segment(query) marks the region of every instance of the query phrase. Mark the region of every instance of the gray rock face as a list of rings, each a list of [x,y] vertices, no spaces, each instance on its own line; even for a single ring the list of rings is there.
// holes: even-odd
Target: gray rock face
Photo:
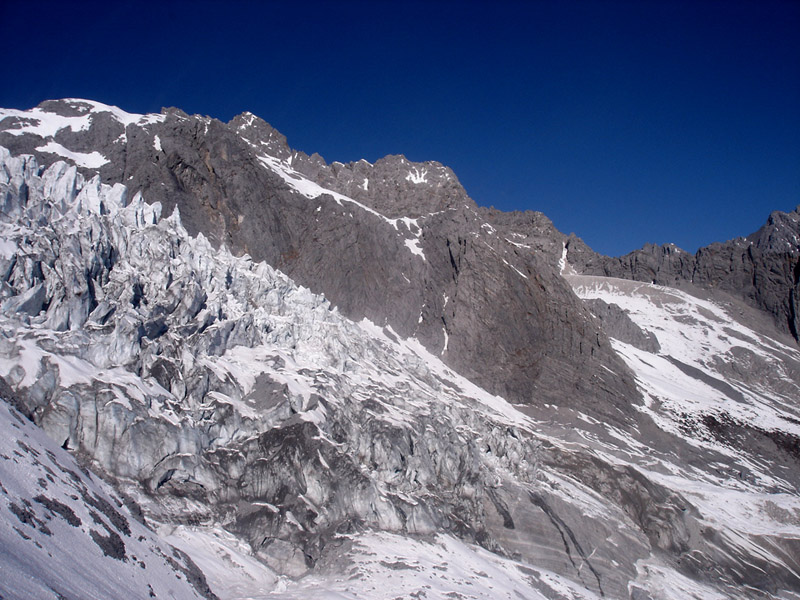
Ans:
[[[659,353],[660,346],[655,335],[650,332],[645,332],[631,320],[629,316],[617,305],[608,303],[598,298],[585,301],[591,311],[602,323],[603,328],[609,336],[651,353]]]
[[[789,213],[773,212],[764,226],[753,234],[723,243],[715,243],[701,249],[693,256],[671,245],[660,246],[650,245],[619,258],[610,258],[594,253],[579,238],[571,237],[567,244],[569,262],[579,271],[588,275],[603,275],[678,287],[690,284],[704,288],[721,290],[743,299],[749,304],[770,314],[778,328],[800,340],[800,322],[798,318],[798,283],[800,276],[800,207]]]

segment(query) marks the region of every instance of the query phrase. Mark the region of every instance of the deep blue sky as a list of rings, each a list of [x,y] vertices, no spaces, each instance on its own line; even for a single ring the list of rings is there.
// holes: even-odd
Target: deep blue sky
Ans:
[[[597,250],[615,256],[650,242],[673,242],[687,250],[749,233],[761,226],[772,209],[790,210],[800,203],[800,1],[574,2],[284,2],[24,2],[0,1],[0,39],[4,48],[0,107],[29,108],[48,98],[87,97],[135,112],[151,112],[168,105],[226,120],[248,109],[283,131],[294,148],[344,162],[401,152],[414,161],[437,160],[452,167],[478,204],[544,211],[564,233],[575,232]]]

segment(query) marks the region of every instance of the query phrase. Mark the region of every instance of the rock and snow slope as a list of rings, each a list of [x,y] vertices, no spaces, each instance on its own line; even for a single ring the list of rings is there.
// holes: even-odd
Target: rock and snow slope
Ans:
[[[743,573],[768,580],[774,569],[786,569],[791,576],[789,589],[798,592],[800,545],[800,505],[798,501],[800,445],[800,353],[792,340],[763,325],[769,320],[731,297],[703,298],[678,289],[606,277],[568,275],[580,298],[602,300],[622,308],[634,325],[656,336],[660,348],[651,352],[614,338],[614,347],[634,372],[647,402],[638,409],[650,417],[660,429],[692,446],[705,460],[698,464],[672,458],[670,469],[657,473],[652,460],[650,465],[641,464],[650,477],[682,495],[699,513],[704,532],[715,529],[731,550],[741,557]]]
[[[568,277],[580,298],[599,299],[621,308],[639,328],[654,335],[658,342],[658,350],[648,351],[614,339],[615,348],[637,374],[640,386],[645,392],[649,407],[658,402],[661,412],[683,428],[708,428],[712,418],[721,424],[732,422],[763,432],[782,431],[796,437],[800,436],[800,380],[797,366],[800,361],[800,351],[791,341],[773,333],[771,336],[753,329],[752,324],[758,322],[758,315],[731,299],[723,300],[702,299],[682,290],[621,279],[574,275]]]
[[[58,162],[40,176],[32,157],[14,158],[1,155],[7,176],[3,236],[15,249],[4,256],[8,299],[2,304],[4,343],[0,372],[12,389],[16,405],[62,445],[87,458],[97,470],[111,475],[157,519],[223,524],[246,539],[260,558],[279,572],[299,576],[316,563],[339,529],[359,526],[422,534],[451,529],[491,547],[496,544],[483,522],[492,500],[491,488],[504,476],[526,482],[535,475],[536,447],[522,417],[510,405],[463,380],[414,342],[405,342],[366,321],[359,324],[344,319],[324,301],[265,265],[213,250],[205,239],[188,237],[176,214],[165,220],[138,196],[128,203],[124,189],[86,181],[72,168]]]
[[[105,599],[110,598],[214,598],[201,573],[185,554],[166,544],[140,522],[110,487],[77,465],[74,458],[48,438],[43,431],[2,401],[0,405],[0,596],[7,599],[46,600],[61,598]]]
[[[351,320],[326,300],[265,263],[236,255],[201,234],[189,234],[183,222],[203,218],[147,202],[121,185],[106,185],[87,168],[0,152],[0,297],[0,373],[3,397],[138,504],[162,538],[192,555],[219,597],[343,598],[454,597],[638,598],[796,597],[800,587],[798,427],[800,355],[760,314],[730,301],[621,280],[557,275],[556,262],[568,273],[562,236],[541,219],[493,214],[487,223],[472,209],[447,209],[455,189],[447,169],[401,163],[332,165],[289,151],[279,133],[246,114],[234,121],[238,142],[255,153],[254,165],[279,203],[268,210],[296,212],[303,236],[284,231],[285,219],[261,232],[270,241],[287,235],[297,257],[278,258],[286,265],[311,264],[336,231],[358,263],[369,248],[401,257],[375,259],[415,295],[421,278],[436,306],[414,304],[413,325],[437,326],[442,339],[432,344],[423,326],[401,331],[388,318]],[[202,163],[220,181],[233,157],[229,126],[176,113],[144,118],[80,100],[52,104],[46,112],[89,122],[38,133],[40,139],[4,133],[41,148],[44,133],[72,152],[105,152],[101,175],[133,165],[139,136],[182,182],[183,194],[218,188],[191,185]],[[513,347],[491,319],[457,321],[465,303],[489,301],[487,292],[519,293],[517,300],[555,348],[540,355],[508,353],[533,341],[528,326],[517,328]],[[492,370],[472,368],[476,359],[510,355],[555,384],[544,394],[534,385],[523,402],[512,403],[473,384]],[[437,214],[403,211],[404,186],[444,203]],[[230,199],[200,194],[197,211],[227,217]],[[180,135],[190,126],[208,153],[192,163]],[[398,201],[370,195],[399,175],[387,170],[401,167]],[[12,129],[41,128],[44,119],[27,112],[12,115]],[[503,350],[449,354],[465,337]],[[443,286],[438,275],[443,251],[451,279]],[[104,126],[114,145],[90,145],[103,137]],[[495,374],[523,368],[512,361]],[[131,151],[126,161],[114,155],[121,147]],[[357,298],[350,285],[342,297]],[[571,379],[585,365],[584,379]]]
[[[776,327],[800,341],[800,205],[789,213],[774,211],[762,227],[750,235],[700,248],[694,256],[670,244],[659,246],[651,244],[622,257],[612,258],[596,254],[579,239],[570,236],[567,242],[569,258],[582,274],[609,276],[678,287],[693,285],[725,292],[770,315]]]

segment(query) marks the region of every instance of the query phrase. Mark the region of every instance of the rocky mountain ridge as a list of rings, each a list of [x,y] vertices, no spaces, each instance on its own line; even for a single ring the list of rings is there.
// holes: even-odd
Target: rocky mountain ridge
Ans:
[[[227,125],[171,109],[160,115],[132,115],[88,100],[46,103],[31,111],[0,111],[0,137],[37,155],[0,150],[0,370],[1,396],[140,507],[152,528],[193,557],[218,597],[367,598],[475,596],[489,598],[795,598],[800,588],[797,441],[800,437],[800,352],[744,302],[646,283],[578,273],[565,237],[540,213],[506,213],[475,207],[450,171],[434,163],[412,164],[399,157],[343,165],[296,153],[265,123],[245,113]],[[240,255],[251,246],[270,260]],[[20,597],[12,586],[2,595]]]
[[[718,242],[702,248],[692,255],[672,245],[648,245],[641,249],[617,258],[606,257],[593,252],[579,239],[573,236],[567,241],[568,259],[581,273],[609,276],[677,287],[692,285],[706,289],[719,290],[743,299],[750,305],[769,313],[779,329],[800,341],[800,205],[789,213],[774,211],[762,227],[750,235],[725,242]]]

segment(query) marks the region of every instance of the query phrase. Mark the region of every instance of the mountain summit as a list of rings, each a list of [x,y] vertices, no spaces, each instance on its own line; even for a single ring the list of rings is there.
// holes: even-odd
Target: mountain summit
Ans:
[[[620,259],[597,256],[577,238],[562,235],[541,212],[507,213],[476,206],[451,170],[437,162],[413,163],[401,156],[342,164],[292,150],[283,134],[248,112],[226,123],[168,108],[159,115],[137,115],[89,100],[46,101],[30,111],[0,110],[0,274],[0,395],[9,405],[6,430],[30,449],[2,454],[0,482],[35,473],[39,483],[2,487],[3,544],[35,565],[58,559],[60,577],[28,574],[0,583],[3,597],[68,597],[82,578],[93,591],[97,583],[76,564],[72,583],[48,523],[92,514],[92,501],[65,493],[41,503],[49,484],[40,457],[51,444],[12,423],[26,416],[97,478],[149,527],[148,557],[175,545],[175,565],[151,571],[159,586],[172,576],[189,584],[174,597],[393,597],[576,598],[794,597],[799,591],[800,357],[796,343],[800,224],[797,213],[777,213],[755,234],[689,255],[673,247],[649,247]],[[125,536],[108,524],[104,543],[81,524],[74,535],[92,559],[132,564]],[[127,589],[133,598],[144,590],[133,578]],[[10,550],[0,560],[4,572],[12,566]]]

